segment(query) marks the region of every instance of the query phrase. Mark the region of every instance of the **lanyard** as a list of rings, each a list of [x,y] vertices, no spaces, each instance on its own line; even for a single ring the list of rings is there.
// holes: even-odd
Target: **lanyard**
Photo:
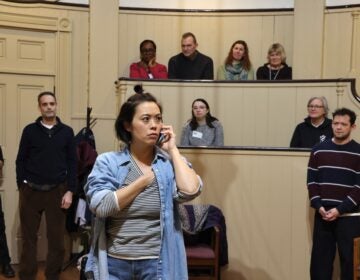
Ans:
[[[272,71],[270,67],[269,68],[269,80],[276,80],[277,77],[281,69],[281,68],[278,69],[273,79],[272,78]]]

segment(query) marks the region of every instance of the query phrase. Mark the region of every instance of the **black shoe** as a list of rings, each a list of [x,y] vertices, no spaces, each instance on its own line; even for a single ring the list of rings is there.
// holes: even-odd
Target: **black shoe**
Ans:
[[[4,264],[2,267],[2,272],[3,274],[6,278],[10,278],[15,277],[15,272],[11,266],[10,264]]]

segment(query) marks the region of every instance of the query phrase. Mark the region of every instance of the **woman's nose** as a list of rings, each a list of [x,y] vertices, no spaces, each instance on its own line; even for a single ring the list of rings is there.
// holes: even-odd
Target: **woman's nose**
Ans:
[[[151,127],[158,127],[160,125],[158,121],[155,119],[150,119],[150,121],[149,122]]]

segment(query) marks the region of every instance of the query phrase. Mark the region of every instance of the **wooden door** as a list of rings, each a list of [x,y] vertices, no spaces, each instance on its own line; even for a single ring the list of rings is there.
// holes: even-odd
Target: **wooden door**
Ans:
[[[3,172],[4,177],[0,185],[0,192],[2,196],[3,210],[5,214],[7,240],[13,263],[18,263],[21,249],[21,236],[18,209],[18,193],[16,184],[15,165],[15,160],[17,155],[18,147],[23,128],[28,124],[36,119],[40,115],[37,104],[37,95],[43,91],[54,91],[55,76],[43,75],[8,74],[0,72],[0,142],[4,154],[5,164]],[[40,262],[46,259],[47,245],[45,224],[43,219],[39,230],[38,253],[37,257]]]

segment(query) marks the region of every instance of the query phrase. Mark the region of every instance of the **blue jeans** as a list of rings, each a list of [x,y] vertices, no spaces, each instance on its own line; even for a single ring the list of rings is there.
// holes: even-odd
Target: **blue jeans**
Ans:
[[[108,262],[109,280],[157,280],[157,273],[158,259],[133,260],[125,260],[114,258],[108,256]]]

